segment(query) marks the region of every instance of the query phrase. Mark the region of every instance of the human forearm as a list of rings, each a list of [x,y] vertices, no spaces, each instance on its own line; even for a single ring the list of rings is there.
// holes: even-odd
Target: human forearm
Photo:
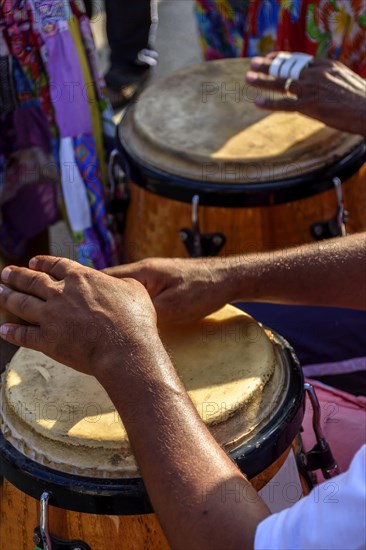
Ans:
[[[153,351],[144,344],[140,345],[139,356],[134,356],[134,373],[129,375],[129,369],[120,368],[120,359],[116,357],[116,368],[108,371],[103,369],[102,382],[115,404],[125,424],[137,460],[155,510],[173,548],[211,549],[232,548],[252,548],[255,529],[258,522],[269,513],[249,483],[241,474],[213,439],[197,414],[170,362],[169,358],[157,337],[149,336],[150,345],[154,340]],[[123,398],[120,388],[128,387],[128,402]],[[144,376],[139,376],[139,363]]]
[[[289,249],[235,257],[231,258],[231,268],[228,272],[226,284],[231,284],[233,288],[234,301],[259,301],[277,303],[343,307],[359,309],[366,309],[366,233],[304,245]]]
[[[0,288],[0,305],[24,319],[27,324],[6,324],[1,327],[0,336],[11,343],[36,349],[81,372],[95,376],[106,389],[125,423],[132,445],[154,507],[174,548],[251,548],[257,523],[269,513],[254,490],[216,443],[200,419],[185,391],[158,336],[155,311],[145,288],[134,279],[117,280],[68,260],[52,257],[37,257],[31,263],[32,269],[11,266],[3,270]],[[48,337],[50,325],[56,335],[55,339]],[[72,331],[66,330],[73,319]]]
[[[274,303],[344,307],[366,310],[366,232],[355,235],[308,244],[288,249],[211,258],[189,259],[149,259],[137,263],[110,269],[106,272],[116,277],[132,277],[140,281],[147,289],[152,299],[160,322],[184,322],[201,318],[222,307],[227,303],[241,301],[260,301]]]

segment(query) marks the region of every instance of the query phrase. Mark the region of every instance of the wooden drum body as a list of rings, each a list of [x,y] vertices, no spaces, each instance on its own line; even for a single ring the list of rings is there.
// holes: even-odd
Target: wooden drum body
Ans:
[[[2,375],[0,418],[0,532],[1,547],[17,550],[31,548],[34,531],[40,524],[39,500],[44,493],[49,493],[49,529],[52,536],[65,540],[79,540],[72,548],[99,550],[168,549],[168,544],[152,508],[122,424],[107,395],[92,377],[86,377],[36,352],[20,349]],[[301,369],[292,349],[281,337],[264,328],[245,313],[231,306],[227,306],[199,322],[161,329],[163,340],[198,412],[216,439],[258,490],[268,484],[284,463],[301,428],[304,412],[304,383]],[[70,403],[75,407],[70,421]]]
[[[52,535],[62,540],[87,542],[89,547],[93,550],[164,550],[170,548],[163,533],[157,518],[154,514],[120,516],[97,513],[93,515],[50,506],[49,513],[49,528]],[[1,548],[12,550],[29,550],[35,547],[32,543],[35,528],[40,522],[40,506],[38,501],[5,480],[0,487],[0,534]],[[83,546],[76,544],[72,548],[84,550]]]
[[[362,167],[366,157],[366,142],[362,137],[340,132],[297,113],[269,113],[255,107],[254,100],[259,92],[243,82],[249,62],[243,58],[209,62],[183,70],[157,82],[145,90],[136,104],[125,115],[119,127],[119,146],[123,165],[130,181],[131,201],[127,216],[126,239],[127,261],[154,256],[186,256],[187,252],[180,238],[180,229],[192,227],[192,199],[197,194],[200,206],[199,219],[201,233],[221,233],[227,238],[222,254],[269,249],[305,243],[317,238],[328,238],[328,226],[324,229],[317,224],[336,217],[338,202],[333,178],[339,178],[342,182],[344,205],[349,214],[346,230],[351,233],[366,229],[366,168]]]

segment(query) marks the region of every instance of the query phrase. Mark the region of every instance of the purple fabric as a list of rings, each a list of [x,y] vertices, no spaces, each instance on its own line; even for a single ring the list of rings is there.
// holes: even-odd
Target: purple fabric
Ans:
[[[9,155],[14,149],[13,144],[16,140],[15,129],[13,123],[14,117],[13,113],[9,113],[0,117],[0,154],[3,154],[5,156]]]
[[[38,107],[28,107],[26,108],[18,108],[14,113],[14,125],[16,130],[15,135],[16,140],[14,144],[14,150],[19,150],[34,146],[38,146],[46,153],[52,153],[51,142],[51,136],[47,119],[43,111]]]
[[[36,235],[58,220],[60,215],[57,198],[57,186],[51,183],[44,183],[36,185],[30,185],[23,188],[18,192],[14,199],[7,201],[2,208],[3,221],[5,226],[7,226],[18,233],[20,238],[24,238],[29,239]]]
[[[87,133],[92,133],[92,126],[87,94],[86,91],[82,71],[78,59],[78,54],[70,32],[65,30],[46,37],[46,44],[49,58],[48,67],[52,101],[55,111],[57,124],[59,128],[61,137],[72,137],[81,134]]]
[[[4,154],[11,154],[12,152],[35,147],[39,147],[45,154],[52,154],[51,141],[51,136],[47,119],[41,108],[35,106],[33,107],[19,107],[13,112],[3,116],[0,119],[0,152]]]
[[[39,147],[30,147],[28,148],[8,153],[6,158],[1,167],[0,172],[1,181],[0,190],[0,205],[1,205],[14,198],[21,189],[26,186],[34,186],[41,183],[52,183],[57,185],[59,182],[59,173],[58,166],[55,162],[53,155],[44,153]],[[3,162],[5,157],[2,157]]]
[[[0,253],[4,256],[10,258],[18,258],[24,254],[26,249],[27,241],[24,239],[20,238],[17,232],[2,224],[0,224]]]

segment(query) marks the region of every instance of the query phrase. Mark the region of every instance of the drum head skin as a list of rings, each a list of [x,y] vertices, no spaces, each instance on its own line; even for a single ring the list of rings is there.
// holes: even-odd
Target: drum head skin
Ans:
[[[51,359],[41,353],[23,347],[15,355],[7,369],[2,386],[2,413],[3,431],[8,440],[25,455],[39,462],[70,473],[114,478],[139,474],[124,426],[110,398],[94,377],[82,374]],[[277,360],[273,344],[263,329],[252,317],[231,306],[226,307],[199,322],[182,325],[161,327],[160,333],[175,366],[200,416],[208,426],[220,425],[235,416],[240,415],[240,437],[252,432],[266,413],[262,405],[263,389],[273,376]],[[128,404],[132,414],[138,414],[135,402]],[[228,443],[221,436],[221,444]],[[228,434],[230,440],[237,434]]]
[[[33,350],[19,349],[2,376],[1,403],[0,472],[21,489],[24,482],[31,495],[38,497],[43,485],[51,484],[54,494],[59,495],[55,502],[57,506],[89,512],[104,502],[109,513],[143,513],[150,509],[124,427],[108,396],[95,378],[81,374]],[[161,328],[162,338],[198,412],[220,444],[251,477],[258,474],[283,453],[299,430],[303,412],[303,392],[301,371],[292,356],[285,352],[283,343],[242,311],[230,306],[226,307],[199,322],[182,326]],[[137,506],[126,512],[130,495]],[[126,498],[116,505],[116,495],[122,492]],[[258,451],[262,445],[265,461],[260,461]],[[30,480],[35,476],[39,481],[29,489]],[[295,375],[296,383],[290,381]],[[256,449],[257,457],[251,455]]]
[[[363,138],[332,129],[317,121],[296,113],[272,113],[258,109],[253,101],[262,92],[243,82],[250,63],[245,59],[226,59],[192,66],[156,82],[145,90],[133,108],[129,110],[119,128],[119,136],[124,150],[139,164],[177,177],[209,182],[225,182],[229,184],[257,184],[300,177],[305,178],[335,164],[363,142]]]

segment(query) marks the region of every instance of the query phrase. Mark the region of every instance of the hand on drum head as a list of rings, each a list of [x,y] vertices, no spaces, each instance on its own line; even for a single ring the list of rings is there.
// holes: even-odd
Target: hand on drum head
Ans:
[[[275,92],[283,95],[277,97],[269,93],[259,96],[255,103],[260,108],[275,111],[296,111],[320,121],[336,129],[366,136],[366,80],[361,77],[341,63],[336,61],[321,59],[313,59],[310,64],[302,70],[299,79],[285,78],[271,76],[269,73],[272,62],[277,56],[279,52],[273,52],[264,57],[254,57],[251,62],[251,69],[246,76],[247,83],[267,92]]]
[[[38,350],[63,363],[85,373],[97,375],[96,369],[102,366],[108,366],[111,356],[119,358],[119,363],[123,368],[123,360],[134,347],[147,339],[151,341],[157,333],[156,324],[156,314],[148,294],[142,285],[133,280],[117,280],[70,260],[46,256],[39,256],[29,261],[30,269],[16,266],[9,266],[2,271],[2,280],[4,284],[0,285],[0,306],[24,320],[28,325],[6,323],[1,327],[0,334],[2,338],[13,344]]]
[[[232,288],[223,282],[227,279],[228,266],[224,258],[218,259],[183,259],[179,258],[171,259],[154,258],[156,259],[147,259],[131,264],[105,269],[104,272],[118,278],[131,277],[136,279],[145,286],[150,295],[156,310],[159,322],[176,322],[180,323],[200,319],[225,305],[233,300]]]

